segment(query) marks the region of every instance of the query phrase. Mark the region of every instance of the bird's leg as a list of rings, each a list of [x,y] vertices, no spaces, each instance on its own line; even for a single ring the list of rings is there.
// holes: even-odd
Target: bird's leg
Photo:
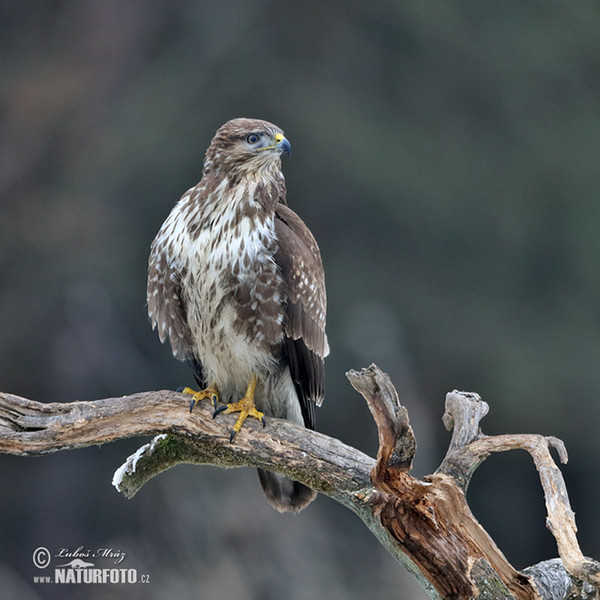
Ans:
[[[254,401],[254,394],[257,382],[257,378],[254,374],[249,383],[244,397],[238,402],[229,404],[222,406],[215,410],[214,416],[223,412],[226,414],[234,412],[239,412],[240,414],[234,426],[230,436],[230,442],[233,442],[234,437],[240,430],[244,422],[249,415],[261,421],[264,428],[266,421],[263,413],[257,410]]]
[[[181,393],[193,395],[190,404],[190,414],[193,409],[201,400],[205,399],[209,399],[212,401],[214,409],[216,410],[218,399],[219,401],[219,392],[215,383],[214,383],[209,386],[203,390],[196,391],[188,387],[182,388]]]

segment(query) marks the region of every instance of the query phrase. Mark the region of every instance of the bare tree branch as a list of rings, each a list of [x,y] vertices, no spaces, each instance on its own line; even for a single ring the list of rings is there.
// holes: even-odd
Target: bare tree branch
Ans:
[[[484,436],[479,429],[479,421],[488,411],[487,404],[481,401],[478,395],[454,391],[447,396],[444,422],[449,429],[453,423],[460,423],[459,427],[455,427],[449,451],[436,473],[445,473],[453,477],[465,492],[473,472],[490,453],[519,449],[527,451],[531,456],[537,469],[544,492],[547,512],[547,526],[556,539],[560,556],[567,571],[576,578],[600,587],[600,566],[597,562],[586,559],[580,549],[576,536],[575,516],[571,508],[565,482],[550,453],[550,448],[555,448],[562,463],[566,463],[569,459],[563,441],[551,436],[547,437],[533,434],[519,434],[492,436]]]
[[[444,423],[454,430],[449,450],[437,472],[421,481],[409,475],[416,444],[406,409],[401,405],[389,378],[373,365],[368,369],[347,374],[352,385],[365,397],[377,424],[380,444],[377,461],[333,438],[272,418],[264,430],[256,423],[248,422],[231,445],[229,441],[230,417],[224,416],[213,421],[211,408],[204,402],[190,416],[186,397],[170,391],[149,392],[89,402],[43,404],[0,392],[0,452],[30,456],[137,436],[156,436],[143,446],[116,472],[112,483],[128,497],[132,497],[148,480],[164,470],[182,463],[209,464],[222,467],[255,466],[281,473],[331,497],[357,513],[390,553],[414,574],[432,598],[548,599],[596,597],[600,571],[596,562],[584,557],[577,543],[575,522],[562,476],[551,457],[548,447],[555,447],[564,463],[567,454],[560,440],[534,435],[484,436],[478,426],[489,407],[475,394],[454,391],[447,396]],[[548,526],[556,538],[561,561],[545,561],[520,572],[513,568],[472,514],[464,496],[474,470],[490,453],[517,448],[524,449],[532,455],[544,489],[548,514]]]

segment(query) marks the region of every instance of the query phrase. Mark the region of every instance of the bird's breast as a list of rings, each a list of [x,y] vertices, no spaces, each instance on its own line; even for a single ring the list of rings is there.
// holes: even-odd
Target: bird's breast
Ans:
[[[195,240],[188,240],[186,272],[182,287],[188,322],[197,353],[209,378],[218,382],[237,374],[246,381],[252,373],[274,369],[273,356],[283,339],[282,280],[274,257],[277,247],[272,220],[243,215],[236,219],[224,214],[212,220],[212,226],[200,231]]]

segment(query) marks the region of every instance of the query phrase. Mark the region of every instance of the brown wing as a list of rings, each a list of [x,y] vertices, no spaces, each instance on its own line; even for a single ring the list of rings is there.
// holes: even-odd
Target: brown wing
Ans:
[[[275,257],[283,278],[285,294],[287,298],[286,317],[284,322],[285,340],[284,350],[289,366],[292,378],[298,394],[306,427],[314,428],[315,405],[320,406],[324,397],[325,372],[323,359],[329,352],[325,329],[326,299],[324,273],[319,249],[310,231],[299,217],[285,205],[280,203],[276,209],[275,229],[278,242],[278,250]]]
[[[164,343],[169,338],[173,354],[181,360],[191,360],[193,356],[193,348],[190,331],[187,322],[185,309],[181,297],[181,285],[182,271],[177,267],[175,259],[169,253],[170,246],[161,229],[152,244],[148,270],[147,297],[148,313],[153,329],[157,328],[160,340]]]

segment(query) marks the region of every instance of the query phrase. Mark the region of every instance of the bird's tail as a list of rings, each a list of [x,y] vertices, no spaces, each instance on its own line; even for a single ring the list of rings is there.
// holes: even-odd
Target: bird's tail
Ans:
[[[258,469],[258,473],[260,482],[268,501],[274,508],[280,512],[292,512],[296,513],[304,508],[315,499],[317,493],[303,484],[289,479],[285,477],[262,469]]]

